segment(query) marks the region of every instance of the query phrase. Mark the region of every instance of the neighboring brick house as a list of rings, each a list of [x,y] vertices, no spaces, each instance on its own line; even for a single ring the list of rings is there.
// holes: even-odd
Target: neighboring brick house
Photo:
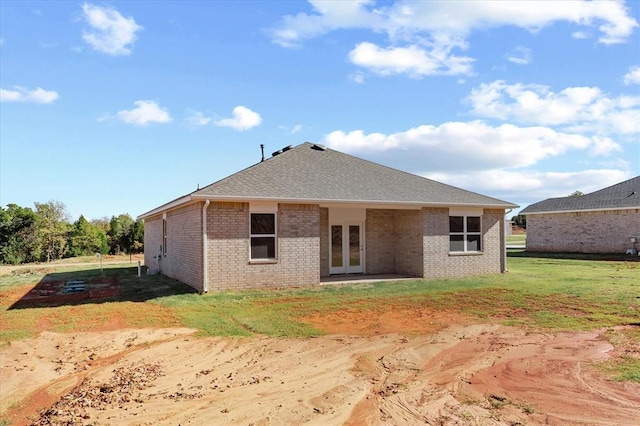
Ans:
[[[450,278],[506,271],[505,237],[505,210],[518,207],[510,203],[450,186],[309,143],[279,150],[270,158],[219,181],[141,215],[145,223],[145,263],[147,267],[179,280],[203,292],[231,289],[274,288],[318,285],[323,277],[339,274],[396,274],[425,278]]]
[[[640,242],[640,176],[634,178],[589,194],[548,199],[531,205],[521,211],[527,217],[527,235],[526,248],[530,251],[556,252],[599,253],[625,253],[630,249],[637,249]],[[633,237],[637,242],[632,242]]]

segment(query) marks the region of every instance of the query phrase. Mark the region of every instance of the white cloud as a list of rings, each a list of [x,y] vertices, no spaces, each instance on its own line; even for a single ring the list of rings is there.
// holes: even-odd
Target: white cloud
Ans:
[[[262,120],[261,116],[257,113],[243,106],[238,106],[233,109],[233,117],[221,119],[214,122],[215,126],[225,127],[229,127],[239,131],[243,131],[248,130],[260,124]]]
[[[531,49],[527,48],[523,46],[518,46],[509,53],[504,57],[509,61],[519,65],[526,65],[532,62],[532,54]]]
[[[160,123],[166,123],[171,121],[172,119],[167,111],[159,106],[156,102],[148,100],[139,100],[134,102],[136,108],[129,110],[123,110],[116,113],[117,117],[122,121],[129,124],[141,125],[143,126],[153,122]]]
[[[491,126],[480,120],[468,122],[448,122],[438,126],[422,125],[400,132],[391,134],[375,133],[366,134],[360,130],[346,132],[338,130],[325,135],[323,143],[340,151],[366,155],[379,161],[401,165],[403,169],[419,172],[425,170],[456,171],[469,171],[502,168],[522,168],[532,166],[543,160],[573,151],[587,152],[593,155],[606,155],[620,148],[610,139],[561,132],[545,127],[519,127],[509,124]]]
[[[399,47],[381,48],[369,42],[364,42],[357,45],[349,54],[349,58],[353,64],[366,68],[380,75],[408,74],[413,77],[435,75],[470,74],[473,58],[452,55],[449,49],[436,48],[428,50],[416,45],[405,47]]]
[[[453,49],[467,49],[467,38],[473,31],[505,26],[513,26],[534,32],[558,22],[568,22],[598,34],[600,44],[625,43],[639,23],[630,15],[622,2],[580,1],[565,2],[535,1],[472,1],[468,2],[438,1],[419,2],[399,0],[390,4],[368,0],[335,2],[311,0],[312,12],[284,16],[281,22],[271,31],[272,41],[286,47],[297,47],[305,40],[337,30],[364,29],[388,35],[389,46],[378,46],[369,41],[360,42],[349,56],[355,64],[381,75],[404,73],[414,76],[440,74],[471,74],[471,58],[455,55]],[[573,32],[574,39],[588,37],[588,31]],[[529,61],[528,56],[511,56],[514,61]]]
[[[188,128],[193,128],[200,127],[208,125],[212,120],[212,118],[207,116],[201,112],[192,110],[188,110],[189,115],[185,120]]]
[[[614,98],[608,96],[596,87],[568,87],[557,93],[553,92],[546,86],[531,84],[509,84],[499,80],[491,83],[483,84],[473,90],[467,99],[471,107],[471,113],[483,117],[493,118],[527,124],[550,126],[563,126],[565,130],[586,132],[625,134],[640,133],[640,96],[630,96],[624,95]]]
[[[0,102],[21,102],[30,103],[47,104],[52,102],[59,98],[58,92],[45,90],[39,87],[33,90],[30,90],[16,85],[12,90],[4,89],[0,89]]]
[[[83,16],[90,28],[83,31],[82,39],[87,42],[94,50],[114,56],[130,54],[132,45],[137,38],[136,33],[143,28],[131,17],[126,18],[119,13],[116,9],[105,6],[99,6],[86,3],[82,4]]]
[[[583,39],[587,39],[590,37],[589,33],[588,33],[584,31],[576,31],[572,33],[572,37],[575,39],[581,40]]]
[[[297,133],[301,131],[303,126],[301,124],[298,124],[294,125],[290,132],[292,135]]]
[[[618,159],[604,160],[602,156],[618,150],[618,146],[610,139],[565,133],[542,127],[518,127],[511,125],[491,126],[481,121],[466,122],[450,122],[435,126],[424,125],[393,134],[374,133],[366,134],[360,130],[346,132],[338,130],[325,135],[323,142],[327,146],[384,164],[397,167],[431,179],[524,205],[547,198],[568,195],[575,191],[590,192],[613,184],[628,178],[628,164]],[[531,168],[548,159],[566,154],[577,155],[588,153],[589,167],[586,171],[562,173],[535,171]]]
[[[574,172],[513,171],[497,169],[486,170],[472,173],[457,172],[445,173],[426,173],[424,177],[481,193],[490,194],[496,197],[520,204],[522,208],[529,204],[553,197],[565,197],[576,191],[588,193],[610,186],[630,178],[630,174],[620,169],[603,168],[601,169],[590,169]]]
[[[284,47],[299,47],[301,40],[312,38],[340,28],[374,28],[381,25],[383,17],[371,12],[367,7],[376,3],[371,0],[336,1],[308,0],[316,13],[312,14],[300,13],[296,15],[285,15],[280,26],[270,31],[274,42]]]
[[[636,84],[640,84],[640,65],[638,66],[634,66],[630,67],[629,71],[624,77],[624,84],[627,85]]]
[[[352,81],[358,84],[363,84],[365,80],[364,74],[362,72],[358,71],[352,73],[349,77]]]

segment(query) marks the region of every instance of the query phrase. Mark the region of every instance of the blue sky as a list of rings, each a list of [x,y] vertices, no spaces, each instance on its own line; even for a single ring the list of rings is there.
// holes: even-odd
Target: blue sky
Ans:
[[[311,141],[376,162],[522,205],[547,198],[597,190],[640,174],[640,1],[511,1],[383,1],[214,1],[39,2],[2,0],[0,6],[0,203],[33,207],[33,202],[62,201],[74,219],[81,214],[90,219],[126,213],[135,216],[260,161],[260,143],[268,154],[288,145]]]

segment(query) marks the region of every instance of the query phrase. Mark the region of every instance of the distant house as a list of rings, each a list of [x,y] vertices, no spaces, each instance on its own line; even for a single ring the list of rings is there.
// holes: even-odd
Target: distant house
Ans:
[[[370,274],[399,274],[410,277],[431,278],[459,277],[505,271],[505,210],[515,208],[514,204],[454,187],[374,163],[311,143],[279,150],[272,157],[201,189],[172,201],[141,215],[145,223],[145,263],[147,267],[179,280],[203,292],[231,289],[275,288],[318,285],[323,278],[333,275]]]
[[[640,243],[640,176],[634,178],[589,194],[548,199],[531,205],[520,212],[527,216],[527,233],[526,248],[530,251],[592,253],[625,253],[629,249],[638,248],[631,240],[634,236]]]

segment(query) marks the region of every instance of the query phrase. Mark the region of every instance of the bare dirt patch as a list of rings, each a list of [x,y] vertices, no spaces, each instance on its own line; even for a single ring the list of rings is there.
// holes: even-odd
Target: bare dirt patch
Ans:
[[[488,324],[470,324],[442,327],[446,320],[456,320],[454,316],[439,319],[424,312],[385,312],[378,320],[397,325],[380,328],[375,321],[342,313],[344,320],[357,326],[338,325],[337,329],[351,332],[311,339],[241,338],[195,338],[188,329],[138,330],[62,334],[45,332],[33,339],[12,343],[0,352],[2,384],[0,394],[2,418],[17,424],[303,424],[474,424],[499,425],[636,424],[640,410],[640,384],[607,381],[591,364],[608,357],[613,348],[601,332],[547,334]]]

